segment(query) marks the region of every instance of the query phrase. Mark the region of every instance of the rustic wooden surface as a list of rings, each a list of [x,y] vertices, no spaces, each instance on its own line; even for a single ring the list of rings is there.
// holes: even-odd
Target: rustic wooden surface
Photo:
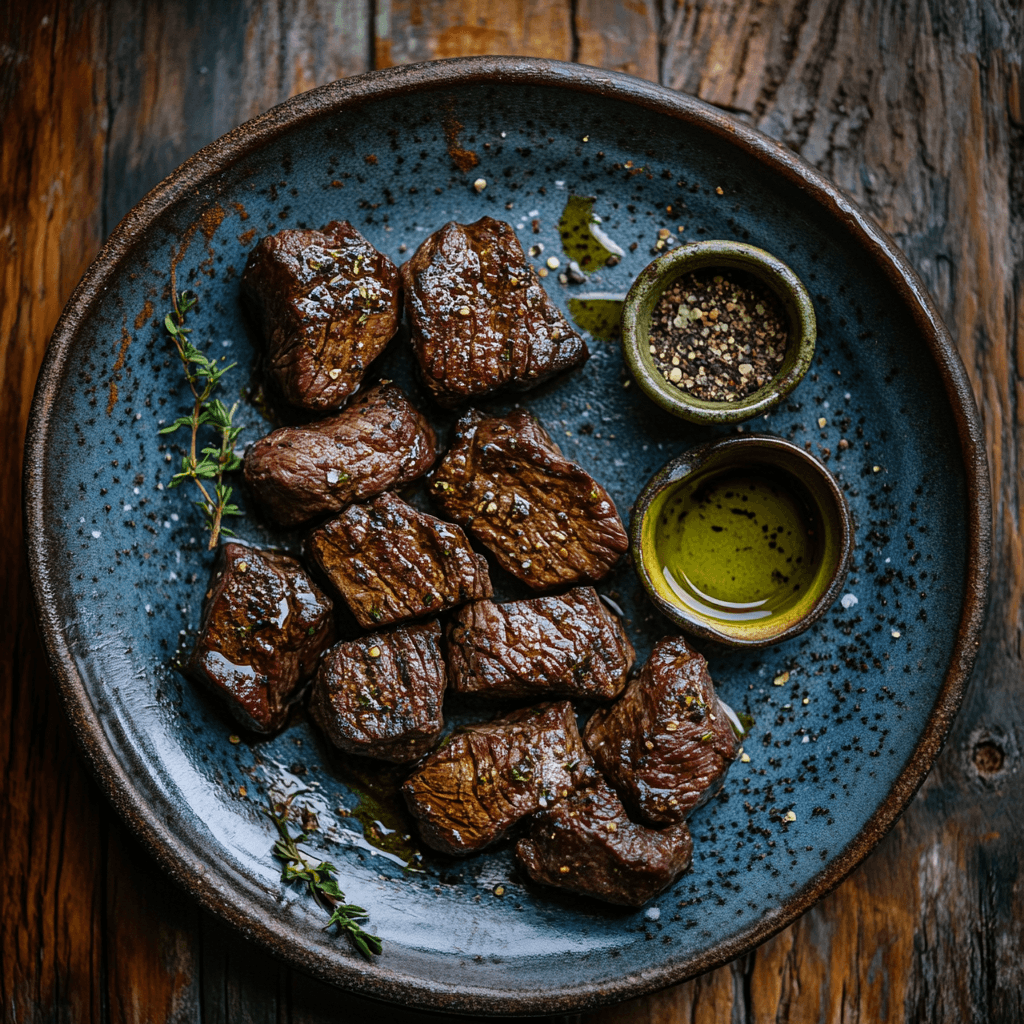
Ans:
[[[553,57],[626,70],[720,104],[791,147],[847,188],[900,242],[936,296],[974,384],[987,432],[996,509],[993,592],[983,646],[966,702],[941,759],[902,821],[861,869],[799,922],[743,959],[686,985],[588,1016],[590,1022],[1019,1022],[1024,1020],[1024,831],[1022,599],[1024,592],[1024,128],[1021,68],[1024,16],[1016,0],[445,0],[247,0],[210,7],[195,0],[7,1],[0,14],[0,420],[7,448],[0,470],[0,505],[10,538],[0,549],[0,887],[0,1004],[5,1021],[188,1022],[284,1021],[313,1024],[365,1014],[397,1024],[421,1019],[400,1010],[382,1012],[285,968],[231,933],[167,882],[114,816],[77,756],[36,636],[20,539],[20,450],[37,369],[59,311],[108,232],[145,191],[200,146],[291,94],[372,67],[461,54],[506,53]]]

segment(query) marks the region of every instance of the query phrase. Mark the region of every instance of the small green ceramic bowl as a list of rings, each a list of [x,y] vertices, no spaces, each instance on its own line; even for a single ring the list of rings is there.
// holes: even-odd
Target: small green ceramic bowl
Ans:
[[[648,397],[677,416],[698,423],[735,423],[769,411],[794,389],[807,371],[813,358],[816,336],[816,320],[810,296],[794,272],[783,262],[764,250],[744,243],[726,240],[707,240],[683,245],[657,258],[640,273],[627,295],[622,308],[622,337],[624,356],[634,378]],[[788,322],[788,340],[784,360],[776,375],[747,397],[731,402],[707,401],[697,398],[667,381],[657,369],[651,355],[649,338],[652,313],[662,294],[683,273],[706,268],[736,269],[749,273],[767,286],[779,300]]]
[[[838,596],[846,576],[854,542],[853,523],[846,500],[835,478],[817,459],[793,443],[774,436],[757,434],[709,442],[692,448],[666,464],[647,484],[635,502],[630,526],[631,554],[641,581],[655,605],[686,632],[734,647],[762,647],[798,636],[824,614]]]

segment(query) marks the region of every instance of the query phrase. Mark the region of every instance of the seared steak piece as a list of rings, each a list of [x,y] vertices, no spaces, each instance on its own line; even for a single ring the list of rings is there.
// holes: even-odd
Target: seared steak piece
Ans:
[[[447,628],[447,650],[453,691],[478,693],[501,698],[540,697],[587,697],[609,701],[623,691],[636,654],[617,617],[608,611],[592,587],[578,587],[559,597],[542,597],[499,605],[485,599],[464,606],[454,613]]]
[[[668,637],[656,644],[646,664],[613,707],[598,710],[588,722],[583,736],[595,761],[631,812],[652,825],[679,823],[720,789],[738,749],[730,721],[720,706],[703,657],[688,646],[681,637]]]
[[[436,457],[436,434],[398,386],[386,380],[355,397],[339,415],[304,426],[279,428],[248,447],[244,462],[245,479],[268,514],[280,524],[292,526],[411,481],[429,470]]]
[[[262,239],[251,252],[241,279],[242,293],[265,339],[268,368],[288,402],[307,410],[322,411],[339,407],[358,387],[368,366],[394,336],[398,322],[398,273],[395,266],[346,221],[333,221],[319,230],[288,229]]]
[[[519,860],[534,881],[566,889],[617,904],[638,907],[669,886],[691,865],[693,843],[685,822],[658,831],[631,822],[619,798],[595,770],[592,781],[571,793],[568,798],[535,815],[528,837],[518,841],[516,849]]]
[[[343,514],[314,531],[309,538],[309,550],[344,599],[361,626],[367,628],[438,613],[465,602],[491,596],[492,590],[485,558],[473,552],[463,531],[457,526],[416,510],[392,493],[382,494],[366,505],[351,505]]]
[[[372,634],[333,647],[323,658],[312,690],[310,712],[332,743],[343,751],[399,763],[417,759],[434,745],[443,727],[442,704],[446,681],[445,665],[441,653],[441,630],[437,620]]]
[[[435,849],[454,855],[472,854],[499,839],[522,818],[567,797],[586,772],[589,761],[579,735],[571,705],[566,701],[522,709],[487,723],[470,726],[454,734],[416,767],[402,789],[425,842]]]
[[[459,420],[452,445],[434,474],[430,492],[447,516],[464,526],[495,554],[500,566],[537,590],[586,580],[597,581],[609,573],[629,543],[615,506],[607,491],[578,465],[566,459],[536,418],[520,408],[503,417],[488,417],[473,409]]]
[[[401,272],[413,343],[424,381],[440,404],[450,407],[503,388],[527,390],[558,373],[583,363],[589,355],[586,345],[543,290],[511,226],[485,216],[472,225],[449,223],[423,241]]]
[[[333,640],[332,602],[311,580],[298,561],[282,553],[261,550],[236,543],[225,543],[219,548],[205,600],[198,638],[185,670],[220,696],[242,726],[258,733],[272,733],[284,723],[289,705],[301,683],[315,672],[320,654]]]

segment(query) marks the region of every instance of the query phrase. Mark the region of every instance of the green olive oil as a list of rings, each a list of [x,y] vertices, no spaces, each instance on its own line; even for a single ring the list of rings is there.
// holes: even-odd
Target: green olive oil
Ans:
[[[770,476],[758,471],[737,469],[682,482],[667,498],[659,512],[655,529],[655,549],[666,581],[679,601],[701,615],[729,622],[762,621],[784,612],[804,596],[816,576],[820,554],[821,529],[811,503],[804,499],[800,483],[781,471]]]

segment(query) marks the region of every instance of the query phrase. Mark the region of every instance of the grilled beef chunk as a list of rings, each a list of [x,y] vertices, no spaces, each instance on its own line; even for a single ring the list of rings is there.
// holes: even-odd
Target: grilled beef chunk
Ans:
[[[459,527],[418,511],[391,493],[382,494],[366,505],[355,505],[310,534],[309,547],[313,556],[344,599],[361,626],[367,628],[438,613],[470,600],[492,596],[492,590],[485,558],[473,552],[465,535]]]
[[[260,550],[235,543],[220,546],[203,610],[198,638],[185,670],[220,695],[236,719],[245,727],[259,733],[272,733],[284,723],[289,705],[300,684],[315,671],[320,654],[333,640],[332,601],[318,588],[295,559],[277,552]]]
[[[672,883],[691,865],[693,844],[685,822],[658,831],[631,822],[619,798],[595,770],[589,783],[573,791],[568,798],[534,816],[529,836],[519,841],[515,852],[532,880],[618,904],[639,907]]]
[[[534,697],[587,697],[610,700],[622,693],[636,654],[618,619],[607,610],[592,587],[578,587],[559,597],[542,597],[499,605],[485,599],[469,604],[455,612],[447,628],[447,650],[453,691],[505,698]]]
[[[262,239],[249,256],[241,281],[242,292],[266,340],[268,368],[288,402],[307,410],[322,411],[338,407],[358,388],[367,367],[395,334],[399,317],[397,268],[346,221],[334,221],[319,230],[289,229]]]
[[[463,525],[494,553],[501,566],[536,590],[588,580],[597,581],[607,575],[628,546],[627,536],[609,493],[579,466],[565,458],[539,422],[527,411],[518,409],[503,417],[487,417],[473,409],[457,423],[454,442],[435,472],[430,491],[446,515]]]
[[[295,525],[406,483],[428,471],[436,457],[436,438],[433,430],[396,384],[385,381],[356,396],[339,415],[304,426],[281,428],[253,443],[245,453],[244,470],[246,481],[271,517],[285,526]]]
[[[442,704],[446,681],[445,667],[441,651],[441,630],[436,620],[372,634],[333,647],[322,660],[311,694],[310,708],[313,716],[333,744],[344,751],[399,763],[417,759],[432,747],[443,729]]]
[[[511,226],[485,216],[472,225],[449,223],[426,239],[401,270],[413,344],[424,381],[440,404],[451,407],[472,398],[504,388],[527,390],[558,373],[583,363],[588,357],[587,346],[544,292]]]
[[[472,854],[499,839],[522,818],[567,796],[584,775],[589,761],[579,735],[570,703],[559,702],[522,709],[487,723],[470,726],[451,736],[443,746],[423,759],[403,786],[404,796],[425,840],[432,848],[454,855]]]
[[[678,637],[668,637],[657,643],[640,673],[613,707],[596,711],[585,728],[585,741],[597,764],[631,812],[652,825],[679,823],[718,791],[737,752],[735,736],[727,716],[720,707],[704,658]]]

